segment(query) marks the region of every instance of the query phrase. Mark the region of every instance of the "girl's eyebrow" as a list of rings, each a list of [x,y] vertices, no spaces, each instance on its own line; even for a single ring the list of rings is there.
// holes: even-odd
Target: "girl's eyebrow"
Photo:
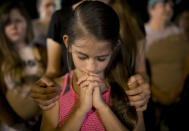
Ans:
[[[83,53],[79,51],[74,51],[77,52],[77,53],[85,56],[89,56],[88,55]]]
[[[111,54],[105,54],[107,55],[96,56],[99,57],[106,57],[110,55]]]
[[[88,58],[88,55],[79,51],[75,50],[75,52],[81,55],[87,56]],[[106,57],[110,55],[111,54],[105,54],[100,56],[95,56],[98,57]]]

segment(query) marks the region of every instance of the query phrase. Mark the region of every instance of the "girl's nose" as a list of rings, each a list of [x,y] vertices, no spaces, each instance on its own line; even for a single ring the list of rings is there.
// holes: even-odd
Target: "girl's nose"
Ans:
[[[96,66],[97,68],[95,60],[91,59],[89,59],[87,63],[87,67],[86,68],[87,72],[91,73],[95,73],[96,71]]]

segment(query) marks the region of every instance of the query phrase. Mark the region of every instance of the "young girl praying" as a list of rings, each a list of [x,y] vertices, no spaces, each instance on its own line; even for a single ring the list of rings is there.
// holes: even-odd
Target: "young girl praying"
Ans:
[[[47,111],[43,111],[43,115],[41,127],[42,131],[64,130],[75,131],[81,130],[84,131],[92,131],[94,130],[99,131],[110,130],[114,131],[131,130],[136,130],[140,123],[141,115],[138,115],[134,107],[130,106],[128,98],[124,90],[129,88],[127,84],[131,75],[131,67],[129,63],[129,55],[127,47],[127,43],[122,42],[119,36],[119,18],[113,9],[104,3],[96,1],[85,1],[76,7],[70,28],[70,32],[62,37],[68,51],[68,60],[70,71],[66,75],[54,80],[58,86],[62,87],[60,97],[59,95],[59,100],[53,108]],[[71,70],[72,64],[74,64],[74,70]],[[69,60],[72,59],[73,63]]]

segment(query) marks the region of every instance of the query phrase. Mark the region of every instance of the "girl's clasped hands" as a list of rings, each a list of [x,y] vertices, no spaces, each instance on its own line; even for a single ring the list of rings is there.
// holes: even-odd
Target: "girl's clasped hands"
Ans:
[[[103,99],[102,100],[102,95],[106,90],[107,92],[108,86],[103,78],[100,78],[98,75],[90,73],[86,73],[86,75],[77,80],[77,85],[80,86],[80,105],[79,105],[82,110],[82,111],[87,112],[93,107],[94,108],[98,110],[98,109],[102,109],[106,105]]]

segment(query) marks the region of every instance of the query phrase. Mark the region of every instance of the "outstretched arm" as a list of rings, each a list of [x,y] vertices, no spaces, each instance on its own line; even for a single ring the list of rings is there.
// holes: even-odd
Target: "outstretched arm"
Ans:
[[[136,66],[135,71],[136,69],[136,74],[131,77],[130,79],[129,86],[130,90],[126,91],[127,96],[129,97],[130,103],[131,105],[135,107],[137,111],[145,111],[147,108],[148,101],[150,97],[151,93],[150,87],[149,80],[148,76],[146,72],[145,54],[145,40],[142,40],[138,42],[137,47]],[[137,88],[132,88],[135,83],[138,85]]]
[[[131,105],[135,107],[137,111],[138,119],[137,125],[135,129],[135,131],[145,131],[145,128],[143,116],[143,111],[146,110],[149,98],[151,93],[149,85],[142,76],[142,75],[137,74],[137,75],[132,76],[129,80],[128,85],[130,89],[131,90],[127,90],[126,93],[127,94]]]
[[[58,76],[60,72],[61,60],[61,52],[62,50],[61,45],[52,39],[48,37],[47,42],[48,62],[46,72],[42,78],[33,85],[31,92],[31,96],[38,105],[44,110],[48,110],[55,106],[55,103],[58,98],[58,96],[59,88],[56,87],[52,79]]]
[[[47,54],[48,58],[47,65],[47,69],[45,75],[46,76],[50,78],[54,78],[58,76],[60,72],[61,68],[61,57],[62,49],[61,45],[57,42],[50,38],[47,38]]]

